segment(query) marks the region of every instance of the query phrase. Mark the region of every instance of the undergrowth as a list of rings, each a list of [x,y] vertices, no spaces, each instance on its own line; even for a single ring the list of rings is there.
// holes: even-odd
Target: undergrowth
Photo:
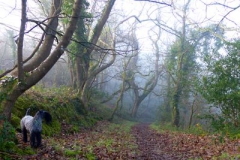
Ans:
[[[11,150],[15,144],[16,140],[17,140],[15,134],[15,130],[13,126],[2,116],[0,118],[1,125],[0,132],[0,150],[3,151],[11,151]]]
[[[159,132],[164,132],[168,131],[173,132],[177,132],[193,134],[198,135],[203,135],[201,136],[209,134],[209,132],[203,129],[203,127],[199,124],[197,124],[193,126],[190,126],[192,127],[187,129],[183,128],[179,128],[181,127],[177,128],[178,127],[174,126],[170,123],[164,123],[164,124],[157,122],[150,124],[150,126],[151,128]]]

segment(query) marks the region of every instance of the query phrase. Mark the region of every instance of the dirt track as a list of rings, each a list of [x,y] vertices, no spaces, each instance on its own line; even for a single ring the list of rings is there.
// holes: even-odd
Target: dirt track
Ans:
[[[73,134],[66,134],[64,130],[62,134],[51,137],[43,137],[43,145],[39,148],[34,150],[34,154],[23,155],[0,152],[0,160],[3,155],[8,155],[13,159],[39,160],[44,159],[64,160],[73,159],[86,160],[90,159],[95,160],[165,160],[177,160],[194,159],[196,158],[209,160],[214,158],[221,157],[222,153],[226,153],[231,154],[232,159],[237,159],[240,154],[239,150],[240,146],[240,139],[233,140],[225,138],[225,143],[221,142],[217,135],[197,135],[177,132],[177,133],[166,131],[164,133],[160,133],[150,128],[148,124],[138,124],[133,126],[130,133],[125,131],[121,125],[114,125],[107,121],[98,122],[93,128],[84,130]],[[17,134],[19,142],[18,147],[24,149],[29,148],[29,143],[23,143],[21,133]],[[226,156],[220,159],[230,159],[230,156]]]
[[[163,140],[167,137],[163,138],[164,135],[157,133],[154,131],[150,129],[148,124],[138,124],[133,127],[132,133],[136,138],[138,147],[141,155],[137,157],[137,159],[142,160],[174,160],[183,159],[185,158],[180,155],[169,152],[170,154],[166,151],[167,143],[163,141]]]

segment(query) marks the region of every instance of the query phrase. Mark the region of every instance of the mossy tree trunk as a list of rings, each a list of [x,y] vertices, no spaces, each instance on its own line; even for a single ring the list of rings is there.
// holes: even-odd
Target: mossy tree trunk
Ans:
[[[180,118],[179,103],[181,90],[179,86],[177,85],[174,91],[172,101],[172,114],[173,120],[172,122],[174,126],[179,127],[180,122]]]
[[[88,108],[89,99],[88,98],[90,88],[91,90],[91,85],[95,77],[101,72],[113,64],[114,60],[115,62],[116,55],[114,52],[112,55],[112,59],[104,64],[104,65],[98,63],[96,64],[92,63],[91,58],[92,60],[92,54],[96,47],[98,41],[109,16],[112,9],[116,0],[108,0],[105,7],[102,12],[101,17],[98,21],[93,30],[93,34],[89,34],[90,31],[86,31],[86,26],[82,23],[78,23],[78,28],[75,33],[78,40],[78,41],[86,43],[84,45],[80,44],[79,44],[77,48],[78,52],[76,53],[75,64],[75,70],[74,74],[76,81],[76,85],[78,92],[79,90],[79,95],[84,104],[85,107]],[[108,46],[109,48],[113,47],[111,44]],[[98,60],[97,60],[93,62],[98,62]],[[81,19],[82,21],[85,19]],[[89,64],[93,64],[92,66]]]
[[[159,47],[158,42],[160,39],[161,33],[160,35],[161,31],[160,26],[159,28],[157,37],[155,40],[150,37],[151,40],[154,44],[155,54],[154,73],[150,79],[146,82],[143,88],[140,87],[135,83],[134,76],[133,74],[133,78],[129,81],[134,93],[134,102],[131,114],[132,117],[136,117],[138,109],[143,100],[151,93],[157,84],[159,76],[161,72],[159,64],[160,53],[158,52],[160,51]],[[138,41],[136,40],[134,48],[137,48],[138,44],[136,42]],[[138,58],[134,62],[134,67],[135,65],[136,67]],[[134,37],[136,37],[135,33],[134,32]]]
[[[188,67],[188,60],[187,62],[188,57],[192,51],[189,47],[191,46],[186,40],[186,19],[188,7],[190,3],[191,0],[188,0],[186,4],[184,5],[183,9],[182,24],[182,30],[181,34],[180,39],[177,45],[178,48],[175,48],[175,51],[177,55],[176,77],[177,78],[173,81],[175,82],[175,86],[173,90],[171,103],[172,109],[172,125],[178,127],[180,126],[180,110],[179,110],[181,94],[182,94],[182,90],[185,82],[183,81],[187,79],[186,73],[189,72]]]
[[[163,89],[166,90],[164,98],[164,101],[162,106],[159,107],[161,107],[159,111],[159,118],[160,122],[161,122],[165,123],[173,121],[172,120],[172,118],[171,113],[172,115],[171,107],[171,103],[170,105],[171,99],[172,94],[171,96],[172,89],[171,86],[171,78],[169,73],[165,73],[168,75],[166,75],[166,79],[167,87]]]

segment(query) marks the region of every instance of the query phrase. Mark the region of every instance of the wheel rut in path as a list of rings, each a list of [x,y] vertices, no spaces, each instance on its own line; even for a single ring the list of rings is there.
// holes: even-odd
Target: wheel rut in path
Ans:
[[[164,142],[164,139],[166,139],[165,135],[158,133],[155,131],[149,128],[149,124],[136,124],[132,129],[132,134],[135,136],[137,145],[138,145],[138,149],[140,150],[140,154],[137,158],[137,160],[175,160],[184,159],[184,158],[171,152],[170,150],[166,151],[166,149],[170,149],[167,146],[166,142]]]

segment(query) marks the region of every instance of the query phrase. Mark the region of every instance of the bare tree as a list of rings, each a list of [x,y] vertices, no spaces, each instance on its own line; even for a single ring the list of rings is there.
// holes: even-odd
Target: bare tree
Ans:
[[[28,62],[23,64],[23,73],[24,71],[22,82],[18,83],[21,80],[16,76],[19,74],[19,70],[17,68],[10,72],[8,75],[1,79],[0,88],[0,99],[1,113],[4,114],[10,121],[12,110],[16,101],[19,96],[34,85],[44,77],[47,73],[53,66],[61,56],[63,54],[69,43],[75,30],[78,19],[80,15],[83,1],[81,0],[76,0],[73,9],[69,24],[64,34],[60,35],[62,36],[60,40],[56,37],[57,32],[58,22],[59,16],[61,12],[61,2],[57,0],[53,0],[49,17],[44,20],[45,21],[40,22],[34,21],[36,20],[27,19],[27,22],[36,22],[37,26],[39,26],[43,30],[43,34],[45,38],[38,51],[38,54],[33,56]],[[54,49],[53,46],[55,40],[59,41]],[[18,44],[22,44],[23,38],[19,38]],[[20,31],[20,36],[26,32],[24,31]],[[18,54],[22,52],[19,47]],[[46,26],[44,30],[42,25]],[[26,23],[23,20],[22,24]],[[25,12],[23,6],[23,12]]]
[[[159,32],[156,34],[157,36],[156,40],[153,40],[150,36],[150,38],[154,44],[155,52],[155,62],[154,73],[147,81],[144,85],[144,86],[142,89],[140,86],[139,87],[135,81],[135,77],[132,73],[131,76],[132,76],[130,80],[127,81],[133,90],[134,94],[134,103],[132,109],[131,116],[135,118],[139,107],[141,103],[153,90],[157,84],[159,76],[161,72],[161,69],[159,65],[159,58],[160,56],[159,51],[159,47],[158,42],[160,38],[160,29],[159,27]],[[137,57],[132,63],[131,70],[134,71],[134,68],[137,64]],[[134,45],[136,46],[133,47],[137,47],[138,46],[137,41],[136,39]],[[134,37],[136,37],[135,32],[134,33]]]

